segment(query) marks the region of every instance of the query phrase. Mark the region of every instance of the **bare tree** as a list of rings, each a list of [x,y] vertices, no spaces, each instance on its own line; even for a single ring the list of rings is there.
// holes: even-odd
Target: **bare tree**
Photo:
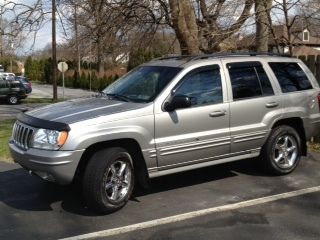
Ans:
[[[302,15],[298,14],[298,10],[305,7],[306,1],[302,0],[274,0],[273,7],[273,16],[269,18],[269,28],[273,37],[273,39],[277,46],[278,51],[280,51],[280,47],[287,48],[290,55],[294,54],[293,53],[293,49],[296,44],[296,42],[298,35],[293,33],[296,29],[299,22],[303,19]],[[276,28],[280,26],[282,29],[282,34],[276,33]]]
[[[195,54],[199,52],[199,48],[198,29],[197,21],[194,9],[190,0],[170,0],[171,15],[171,19],[172,23],[171,25],[175,31],[176,34],[179,41],[182,54]]]
[[[169,0],[170,11],[168,11],[171,18],[169,24],[175,31],[181,46],[182,54],[192,54],[200,52],[211,53],[216,51],[220,51],[219,45],[224,41],[234,35],[243,25],[249,17],[253,4],[253,0],[237,1],[232,2],[224,0],[217,0],[213,1],[199,0],[195,1],[185,0],[181,1],[175,0]],[[163,6],[165,6],[165,2],[161,1]]]
[[[259,52],[268,52],[268,48],[269,30],[270,13],[272,5],[272,0],[265,0],[267,1],[261,0],[255,0],[255,5],[256,25],[256,51]]]

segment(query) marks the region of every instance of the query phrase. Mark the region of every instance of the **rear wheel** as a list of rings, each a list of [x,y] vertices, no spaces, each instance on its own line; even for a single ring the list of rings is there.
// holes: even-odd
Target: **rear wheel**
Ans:
[[[130,154],[123,148],[114,147],[112,148],[101,150],[93,155],[90,160],[84,173],[83,186],[83,193],[89,207],[101,213],[109,213],[117,210],[123,207],[129,199],[132,193],[134,185],[134,175],[132,159]]]
[[[15,95],[11,95],[7,97],[7,101],[8,103],[13,105],[18,103],[19,102],[19,98]]]
[[[289,126],[283,125],[275,128],[272,131],[269,138],[263,148],[262,153],[262,158],[264,165],[268,171],[274,174],[281,175],[289,173],[293,171],[297,166],[300,160],[301,156],[301,140],[299,135],[295,129]]]

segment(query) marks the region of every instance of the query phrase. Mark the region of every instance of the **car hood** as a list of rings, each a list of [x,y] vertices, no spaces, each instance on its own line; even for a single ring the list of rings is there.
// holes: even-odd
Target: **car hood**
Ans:
[[[39,108],[26,112],[26,115],[41,119],[46,120],[57,122],[61,122],[69,124],[101,116],[108,115],[131,110],[142,108],[146,104],[127,102],[119,101],[115,100],[111,100],[107,98],[101,97],[96,98],[74,99],[59,103],[54,104]]]

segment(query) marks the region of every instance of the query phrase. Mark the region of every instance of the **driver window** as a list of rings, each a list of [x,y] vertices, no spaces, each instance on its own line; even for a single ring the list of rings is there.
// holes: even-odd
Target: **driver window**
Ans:
[[[184,77],[180,86],[174,92],[175,95],[182,95],[190,97],[192,107],[193,106],[198,106],[212,104],[221,103],[223,100],[221,80],[220,71],[218,65],[214,66],[208,66],[199,68],[194,70],[188,74]]]

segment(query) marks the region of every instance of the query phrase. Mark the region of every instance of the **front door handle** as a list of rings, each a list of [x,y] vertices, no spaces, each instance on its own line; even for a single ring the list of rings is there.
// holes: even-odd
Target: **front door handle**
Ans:
[[[226,111],[224,110],[218,110],[220,111],[215,111],[210,113],[209,116],[212,117],[218,117],[226,115]]]
[[[276,102],[270,102],[266,104],[266,107],[269,108],[273,108],[278,106],[280,104]]]

